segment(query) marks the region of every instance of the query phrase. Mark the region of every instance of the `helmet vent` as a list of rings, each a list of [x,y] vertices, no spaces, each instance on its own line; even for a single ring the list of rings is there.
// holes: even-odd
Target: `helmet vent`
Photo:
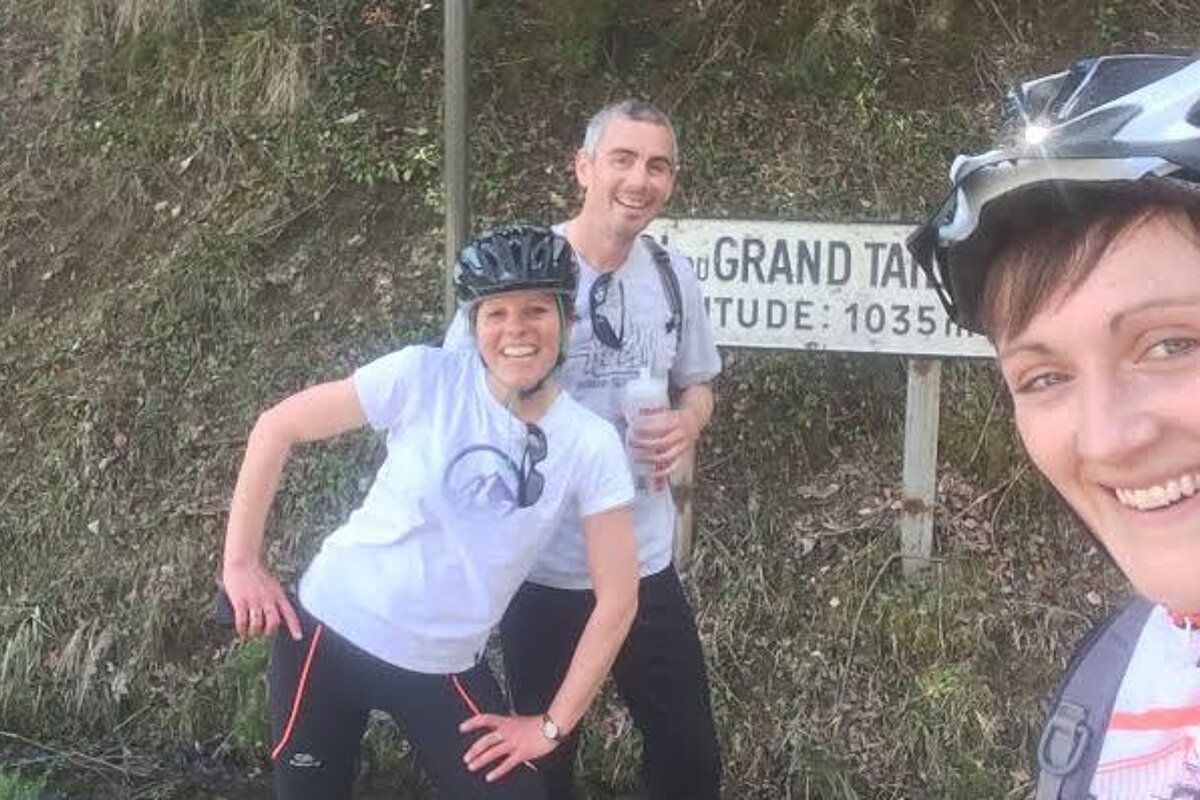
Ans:
[[[482,233],[467,243],[458,256],[454,280],[456,293],[460,302],[471,303],[491,295],[527,289],[574,295],[577,282],[577,269],[572,249],[566,239],[547,228],[529,225],[511,225]]]

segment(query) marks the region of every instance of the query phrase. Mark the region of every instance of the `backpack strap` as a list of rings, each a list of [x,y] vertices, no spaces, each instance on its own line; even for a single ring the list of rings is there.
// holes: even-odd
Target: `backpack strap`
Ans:
[[[1130,660],[1153,604],[1144,598],[1136,597],[1091,631],[1078,647],[1052,702],[1037,749],[1038,773],[1036,800],[1082,800],[1089,797],[1090,785],[1098,763],[1111,712]]]
[[[653,258],[671,312],[671,316],[666,326],[667,333],[674,333],[676,340],[677,348],[681,341],[683,316],[682,294],[678,278],[671,264],[670,256],[666,249],[661,245],[649,234],[643,234],[642,237]]]

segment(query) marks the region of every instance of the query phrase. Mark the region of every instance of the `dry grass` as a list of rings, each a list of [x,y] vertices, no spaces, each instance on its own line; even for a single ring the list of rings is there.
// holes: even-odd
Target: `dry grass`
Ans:
[[[184,31],[195,25],[199,18],[199,0],[108,0],[98,5],[105,26],[114,40],[127,36],[151,32],[163,34],[172,34]]]
[[[221,9],[207,9],[195,0],[109,0],[95,4],[73,0],[58,0],[41,4],[47,19],[58,27],[61,88],[78,97],[84,85],[101,78],[115,87],[172,102],[188,112],[214,117],[245,114],[272,116],[296,114],[311,97],[312,68],[324,46],[319,28],[307,22],[310,14],[299,4],[287,2],[250,2]]]
[[[214,116],[251,113],[268,115],[293,114],[299,111],[310,95],[311,45],[280,38],[274,31],[266,27],[235,32],[221,42],[209,47],[180,46],[176,49],[164,50],[159,64],[162,74],[162,90],[175,101],[202,114]]]

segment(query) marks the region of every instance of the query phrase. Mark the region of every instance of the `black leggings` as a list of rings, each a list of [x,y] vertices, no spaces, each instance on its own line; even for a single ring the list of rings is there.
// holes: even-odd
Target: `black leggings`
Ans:
[[[473,774],[467,770],[462,757],[479,733],[461,734],[457,726],[479,710],[485,713],[509,713],[498,685],[486,663],[481,662],[465,672],[451,675],[424,674],[401,669],[362,651],[298,607],[305,637],[297,643],[284,628],[275,636],[269,670],[269,699],[276,796],[282,800],[337,800],[351,797],[362,737],[371,709],[383,710],[394,718],[417,753],[420,763],[446,798],[545,799],[543,779],[526,767],[518,767],[496,783],[485,782],[486,769]]]
[[[643,736],[643,779],[651,797],[657,800],[706,800],[719,797],[721,766],[702,651],[693,615],[673,566],[640,580],[638,609],[636,619],[612,669],[615,685]],[[517,713],[541,713],[547,708],[563,678],[594,603],[593,592],[556,589],[526,582],[512,601],[501,624],[507,677]],[[553,800],[572,798],[573,764],[578,740],[574,733],[538,763]]]

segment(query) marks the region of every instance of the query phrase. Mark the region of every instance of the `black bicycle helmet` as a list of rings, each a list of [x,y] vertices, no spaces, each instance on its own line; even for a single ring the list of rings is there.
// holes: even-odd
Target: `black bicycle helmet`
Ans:
[[[487,297],[507,292],[532,289],[551,292],[573,299],[576,289],[578,272],[573,251],[566,239],[547,228],[522,224],[498,228],[478,235],[463,248],[457,259],[454,282],[456,295],[460,303],[469,305]]]
[[[949,169],[953,189],[937,211],[908,238],[908,249],[935,285],[950,317],[963,328],[983,333],[979,311],[986,269],[999,244],[989,232],[988,212],[994,202],[1021,192],[1039,190],[1065,196],[1069,188],[1114,189],[1142,181],[1158,183],[1170,190],[1200,193],[1200,62],[1191,57],[1160,55],[1121,55],[1080,60],[1065,71],[1020,84],[1009,93],[1007,110],[1020,135],[1017,142],[976,156],[959,155]]]

